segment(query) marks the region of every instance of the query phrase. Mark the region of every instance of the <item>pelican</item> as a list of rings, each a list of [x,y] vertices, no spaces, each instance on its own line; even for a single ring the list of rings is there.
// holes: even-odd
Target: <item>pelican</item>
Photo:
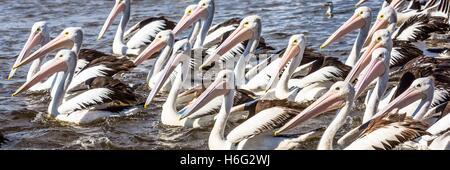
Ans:
[[[191,127],[195,128],[208,126],[213,124],[213,118],[211,113],[219,109],[222,98],[218,97],[212,100],[204,107],[189,117],[183,119],[179,119],[176,108],[177,96],[180,90],[186,86],[185,83],[189,81],[188,73],[192,66],[190,57],[191,51],[190,44],[187,39],[184,39],[176,42],[174,50],[175,52],[182,51],[179,53],[174,53],[167,63],[165,68],[160,73],[156,82],[149,95],[144,106],[146,108],[149,106],[153,99],[169,78],[175,74],[175,78],[172,85],[167,99],[162,108],[161,122],[166,125],[174,126]],[[243,90],[237,90],[237,92],[234,100],[237,104],[254,100],[255,96],[250,92]]]
[[[219,72],[216,80],[205,90],[206,91],[185,110],[181,113],[180,118],[186,117],[202,107],[212,99],[218,96],[224,96],[221,108],[216,118],[216,120],[208,140],[208,147],[212,150],[247,149],[258,150],[289,149],[295,147],[298,143],[310,138],[317,136],[318,132],[314,131],[300,136],[296,138],[277,137],[273,137],[270,133],[271,130],[284,123],[284,121],[296,114],[297,110],[280,107],[274,107],[263,111],[252,117],[235,128],[225,137],[224,132],[225,128],[233,103],[235,92],[235,79],[234,72],[230,70],[224,70]]]
[[[382,9],[379,13],[376,20],[367,37],[365,44],[368,44],[374,32],[381,29],[388,29],[392,34],[392,40],[415,42],[423,41],[429,38],[431,33],[436,32],[440,32],[448,30],[449,25],[445,23],[440,19],[426,15],[414,15],[404,22],[397,28],[398,12],[397,13],[393,7],[388,6],[388,7]]]
[[[155,84],[156,78],[158,78],[166,62],[171,55],[174,47],[174,36],[171,30],[166,30],[159,32],[156,36],[153,42],[142,51],[142,52],[133,62],[136,66],[141,64],[146,60],[151,57],[156,53],[160,51],[162,51],[161,52],[155,63],[153,67],[149,72],[147,78],[148,86],[152,89],[153,89]],[[170,83],[166,83],[166,85],[162,88],[166,90],[169,88]]]
[[[102,27],[97,39],[100,40],[112,24],[117,15],[122,12],[122,16],[117,30],[114,38],[113,47],[113,54],[122,55],[139,55],[146,46],[155,39],[157,33],[163,30],[172,29],[175,27],[175,23],[169,20],[164,17],[150,17],[143,20],[131,27],[128,31],[124,32],[128,23],[131,13],[131,4],[130,0],[116,0],[115,4],[107,19]],[[128,41],[125,44],[125,39]]]
[[[378,48],[373,52],[371,61],[367,67],[367,69],[361,75],[362,78],[356,83],[355,88],[356,93],[355,95],[355,99],[359,97],[362,93],[369,85],[369,84],[375,80],[376,84],[373,91],[372,91],[367,104],[366,107],[363,118],[363,122],[368,121],[377,111],[379,103],[383,96],[388,86],[389,76],[389,68],[390,54],[390,50],[383,48]]]
[[[80,50],[83,52],[79,52],[82,45],[83,37],[83,32],[81,28],[77,27],[68,27],[55,38],[37,50],[27,58],[23,60],[18,64],[14,65],[14,68],[17,68],[21,66],[31,62],[36,59],[41,58],[47,54],[59,49],[70,48],[74,53],[78,55],[82,55],[77,61],[77,66],[75,70],[75,74],[74,78],[71,82],[70,86],[66,87],[69,89],[72,89],[84,83],[93,78],[105,76],[112,76],[119,72],[127,71],[135,65],[128,59],[124,57],[118,57],[109,55],[99,52],[92,50]]]
[[[413,81],[410,86],[385,107],[375,114],[370,120],[366,122],[354,129],[350,131],[341,138],[338,142],[341,146],[349,143],[354,137],[360,134],[367,128],[369,124],[373,123],[373,121],[385,116],[393,112],[402,114],[406,112],[406,116],[412,117],[415,121],[416,120],[420,121],[425,115],[430,107],[431,106],[434,94],[434,88],[435,86],[433,77],[422,77],[424,78],[419,78]]]
[[[280,128],[273,133],[276,135],[280,134],[297,126],[309,119],[317,116],[323,113],[338,109],[340,108],[336,115],[336,117],[330,124],[325,131],[320,140],[318,147],[318,149],[323,150],[329,150],[333,148],[332,143],[335,135],[341,126],[345,123],[345,119],[347,115],[348,115],[352,108],[354,97],[355,92],[353,87],[350,83],[343,81],[339,81],[332,85],[329,91],[322,96],[308,107],[291,119],[285,124]]]
[[[27,58],[33,48],[39,45],[43,46],[44,45],[49,41],[50,41],[50,37],[49,30],[47,22],[43,21],[41,21],[33,24],[30,35],[28,39],[16,60],[14,64],[14,65],[18,64],[25,58]],[[45,57],[41,58],[43,59],[40,58],[33,61],[30,67],[26,78],[27,80],[31,79],[36,72],[41,68],[44,61],[43,61]],[[49,89],[51,85],[51,83],[53,79],[49,78],[47,81],[38,83],[34,86],[29,89],[29,91],[39,91]],[[8,77],[8,81],[12,79],[17,69],[13,68],[12,68],[10,73]]]
[[[59,121],[67,122],[77,124],[88,124],[108,117],[117,116],[121,116],[133,114],[141,110],[135,105],[137,102],[137,98],[126,85],[122,84],[120,81],[110,78],[106,78],[111,83],[98,88],[87,89],[67,100],[63,101],[63,99],[73,78],[77,64],[77,58],[76,53],[70,50],[63,49],[59,51],[54,59],[50,60],[48,65],[37,73],[17,90],[12,96],[15,96],[32,86],[43,79],[55,74],[54,82],[51,91],[51,100],[47,110],[49,115]]]
[[[353,67],[359,58],[364,41],[368,34],[370,27],[371,20],[372,16],[371,14],[372,12],[370,8],[366,7],[358,7],[355,11],[352,17],[348,20],[321,45],[320,48],[324,48],[333,42],[339,39],[345,35],[356,29],[360,29],[355,42],[353,46],[352,50],[345,63],[345,64]]]
[[[362,133],[358,139],[357,139],[344,149],[347,150],[390,150],[408,141],[411,141],[417,138],[429,133],[425,131],[428,127],[427,124],[420,121],[415,120],[410,117],[405,116],[405,114],[390,113],[386,115],[378,118],[374,120],[369,124],[367,129]]]

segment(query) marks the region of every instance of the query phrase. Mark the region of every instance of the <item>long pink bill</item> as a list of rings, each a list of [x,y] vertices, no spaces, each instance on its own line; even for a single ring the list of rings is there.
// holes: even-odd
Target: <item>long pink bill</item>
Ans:
[[[49,77],[55,73],[67,70],[68,66],[65,60],[58,58],[54,58],[56,59],[53,59],[52,63],[47,66],[34,75],[33,78],[32,78],[23,84],[16,92],[11,95],[14,96],[15,96],[20,93],[27,90],[32,87],[39,82],[40,82],[44,79]]]
[[[154,40],[148,47],[144,49],[144,50],[134,61],[134,63],[136,66],[141,64],[146,60],[153,56],[154,54],[158,52],[167,45],[166,43],[160,40]]]
[[[378,77],[379,77],[385,73],[386,67],[385,69],[384,59],[378,58],[374,58],[370,63],[367,68],[368,68],[366,72],[362,73],[362,75],[358,80],[358,81],[355,86],[355,92],[356,90],[355,97],[356,98],[358,98],[361,94],[370,84],[372,82]]]
[[[205,62],[204,64],[200,66],[200,69],[210,65],[214,62],[218,60],[223,55],[239,43],[250,39],[253,37],[254,33],[250,28],[247,28],[241,25],[225,40]]]
[[[345,100],[342,96],[330,91],[326,93],[316,101],[292,119],[282,127],[276,131],[274,133],[275,136],[281,133],[291,129],[310,119],[315,117],[323,113],[337,109],[341,107],[345,104]]]
[[[42,42],[43,38],[44,37],[42,32],[34,32],[32,33],[31,33],[24,47],[21,51],[19,55],[14,64],[15,65],[19,64],[23,59],[23,58],[28,56],[30,53],[32,48],[36,47],[38,44]],[[12,68],[12,69],[8,77],[8,80],[12,79],[16,71],[16,68]]]
[[[112,24],[114,20],[120,12],[124,11],[125,7],[125,2],[119,2],[115,4],[115,5],[111,11],[107,19],[102,27],[102,28],[97,38],[98,40],[101,39],[108,29]]]
[[[211,84],[192,104],[188,105],[186,110],[183,109],[183,112],[181,112],[179,118],[182,119],[187,117],[194,113],[207,104],[212,100],[218,96],[227,94],[229,91],[226,82],[222,80],[217,80]]]
[[[155,88],[152,89],[145,103],[144,108],[148,108],[149,104],[151,103],[153,99],[159,91],[170,76],[173,72],[177,66],[181,61],[185,54],[181,53],[172,58],[168,61],[167,65],[163,71],[162,75],[163,74],[157,82]]]
[[[341,38],[352,31],[363,27],[366,24],[364,18],[363,18],[360,16],[355,14],[348,20],[337,30],[320,46],[320,48],[324,48],[333,42]]]
[[[73,41],[66,37],[62,34],[61,34],[56,37],[56,38],[49,42],[45,45],[20,62],[20,63],[13,66],[14,70],[15,69],[31,62],[38,58],[40,58],[51,52],[64,48],[71,48],[73,45]]]
[[[203,7],[196,7],[194,11],[190,14],[185,14],[173,30],[173,34],[176,36],[177,35],[188,28],[194,23],[198,21],[202,18],[205,18],[207,14],[207,9]]]

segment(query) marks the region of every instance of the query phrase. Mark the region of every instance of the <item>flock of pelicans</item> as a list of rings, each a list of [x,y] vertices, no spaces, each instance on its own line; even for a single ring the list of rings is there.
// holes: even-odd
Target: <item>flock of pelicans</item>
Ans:
[[[289,40],[285,49],[276,52],[266,44],[261,36],[262,29],[261,18],[255,14],[242,19],[234,18],[213,26],[215,9],[213,0],[201,0],[198,4],[187,7],[178,24],[163,17],[151,17],[139,22],[125,32],[131,13],[131,0],[116,0],[115,5],[100,31],[98,39],[102,38],[116,18],[121,16],[112,47],[113,55],[89,49],[82,49],[83,29],[78,27],[65,28],[56,38],[51,39],[46,22],[38,22],[33,25],[29,38],[14,64],[9,76],[10,80],[17,69],[31,62],[26,81],[12,96],[27,91],[49,90],[51,98],[47,113],[56,120],[78,124],[88,124],[108,117],[127,116],[151,108],[154,97],[162,93],[168,93],[165,102],[162,106],[161,121],[165,125],[197,128],[213,126],[208,141],[209,149],[291,149],[305,141],[320,137],[317,149],[333,149],[336,132],[352,117],[358,117],[358,106],[365,106],[361,124],[350,131],[337,141],[341,148],[366,150],[403,148],[424,149],[450,149],[450,109],[447,105],[450,98],[450,56],[445,48],[427,48],[425,41],[439,34],[445,34],[450,31],[449,18],[450,2],[446,0],[391,0],[385,2],[371,27],[373,11],[368,7],[358,7],[353,15],[319,47],[323,48],[356,30],[360,31],[345,63],[306,48],[307,37],[302,34],[293,35]],[[113,78],[153,58],[156,60],[146,79],[150,91],[146,101],[140,101],[138,95],[124,81]],[[336,116],[326,129],[320,128],[301,135],[283,135],[289,131],[318,116],[336,110]],[[204,81],[203,72],[218,69],[212,82],[201,81],[192,83],[194,79]],[[229,117],[237,117],[241,123],[224,134]],[[260,54],[272,54],[267,58],[252,65],[248,60]],[[191,29],[188,38],[178,39],[181,32]],[[56,51],[55,57],[44,63],[46,56]],[[190,56],[196,51],[202,55],[198,58]],[[230,67],[214,63],[232,63]],[[189,74],[200,70],[200,74]],[[40,45],[35,52],[30,51]]]

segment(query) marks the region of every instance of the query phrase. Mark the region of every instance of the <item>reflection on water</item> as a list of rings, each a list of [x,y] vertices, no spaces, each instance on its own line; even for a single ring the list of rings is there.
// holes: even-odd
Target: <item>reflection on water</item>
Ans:
[[[18,70],[14,80],[6,80],[10,68],[25,42],[32,24],[37,21],[48,21],[53,38],[66,27],[73,26],[83,27],[85,35],[84,48],[91,48],[110,53],[115,26],[106,34],[104,39],[97,41],[96,37],[104,21],[112,8],[114,1],[99,0],[95,1],[89,0],[70,1],[66,0],[31,0],[29,1],[2,1],[0,19],[2,23],[0,41],[0,77],[0,131],[11,140],[1,149],[207,149],[208,128],[202,129],[175,128],[162,125],[159,121],[161,109],[157,107],[148,112],[125,118],[112,118],[100,123],[85,127],[70,126],[58,123],[46,118],[45,113],[49,99],[48,95],[22,95],[15,97],[9,97],[25,80],[26,68]],[[298,33],[305,33],[308,37],[308,45],[315,49],[342,23],[353,14],[355,2],[347,0],[333,0],[335,12],[334,18],[325,17],[326,8],[322,6],[325,1],[309,0],[272,0],[250,1],[243,2],[239,0],[216,0],[216,11],[214,21],[216,23],[232,17],[241,17],[252,14],[256,14],[262,16],[263,30],[263,36],[270,45],[281,48],[286,44],[290,35]],[[198,2],[193,0],[133,0],[131,24],[147,16],[166,16],[171,19],[177,21],[183,13],[186,6]],[[336,57],[346,57],[355,38],[355,33],[319,52]],[[125,81],[137,87],[141,87],[150,64],[148,63],[122,76]],[[304,127],[299,128],[299,132],[324,126],[331,121],[334,115],[330,114],[308,122]],[[298,149],[314,149],[318,141],[311,141]],[[381,2],[376,1],[366,4],[372,7],[379,7]],[[155,105],[160,105],[165,101],[163,97],[156,100]],[[141,93],[146,94],[148,90]]]

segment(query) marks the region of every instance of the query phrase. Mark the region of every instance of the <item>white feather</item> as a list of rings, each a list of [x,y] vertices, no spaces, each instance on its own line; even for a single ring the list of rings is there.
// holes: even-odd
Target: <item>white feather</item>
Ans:
[[[343,74],[341,70],[334,66],[326,66],[314,72],[303,78],[299,81],[289,81],[289,88],[290,88],[294,86],[301,88],[303,88],[314,83],[320,82],[324,82],[332,80],[338,79],[343,76],[341,75]]]
[[[100,65],[96,66],[90,67],[86,69],[79,73],[75,76],[74,77],[69,86],[68,89],[71,89],[79,85],[92,78],[96,77],[105,76],[107,73],[104,71],[111,71],[112,69],[107,67],[104,65]]]
[[[401,32],[400,33],[398,28],[395,32],[394,31],[393,37],[396,37],[397,40],[407,41],[414,40],[416,39],[418,34],[419,34],[420,30],[419,28],[424,26],[422,22],[415,22],[415,23],[405,29]]]
[[[204,46],[208,46],[210,45],[218,39],[222,37],[225,33],[229,32],[234,31],[237,27],[233,25],[228,25],[230,26],[222,27],[221,27],[213,32],[208,34],[204,41]]]
[[[155,37],[158,32],[162,31],[162,30],[165,26],[165,25],[164,21],[160,20],[158,21],[151,22],[151,23],[146,25],[141,29],[134,35],[133,35],[127,43],[127,47],[132,49],[139,48],[147,43],[150,43],[150,37]]]
[[[283,123],[291,117],[291,116],[287,114],[284,108],[277,107],[273,107],[262,111],[257,114],[241,124],[232,130],[227,136],[227,141],[233,143],[237,143],[245,139],[247,139],[259,134],[271,131],[272,130]]]
[[[60,106],[59,105],[58,111],[63,114],[72,113],[73,111],[85,108],[89,105],[96,104],[104,102],[105,99],[112,99],[108,96],[113,93],[113,91],[109,89],[105,88],[98,88],[90,90],[89,90],[82,93],[76,96],[65,102]]]

